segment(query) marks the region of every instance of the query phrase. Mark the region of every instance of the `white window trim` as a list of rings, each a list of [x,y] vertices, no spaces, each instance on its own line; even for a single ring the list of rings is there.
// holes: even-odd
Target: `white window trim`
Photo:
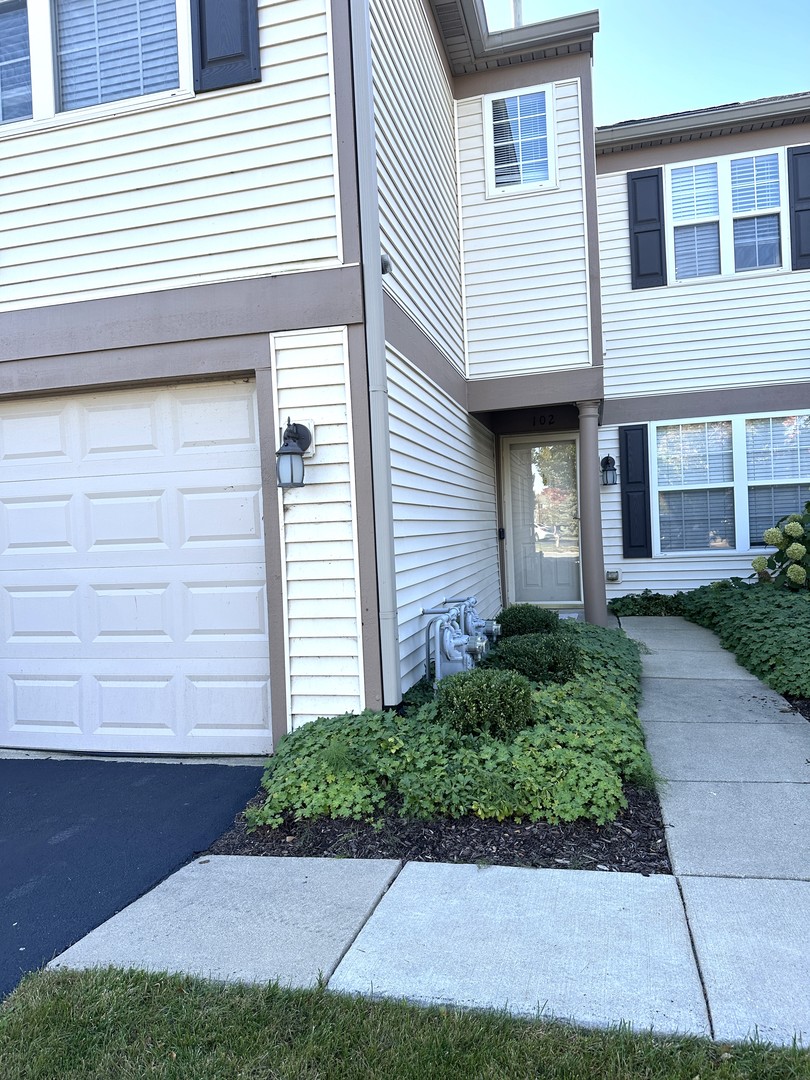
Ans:
[[[650,500],[653,557],[661,559],[706,558],[722,558],[730,555],[747,556],[762,554],[768,550],[760,544],[752,548],[749,527],[748,487],[780,485],[774,481],[748,481],[747,469],[746,440],[745,424],[747,420],[775,418],[797,415],[810,415],[807,408],[775,411],[749,412],[742,414],[664,420],[649,423],[649,450]],[[711,490],[731,487],[733,491],[736,544],[735,548],[710,548],[680,551],[661,551],[660,532],[657,438],[658,430],[676,425],[707,424],[716,422],[730,422],[732,435],[733,480],[714,484],[689,484],[679,488],[667,488],[663,490]]]
[[[39,130],[70,126],[122,113],[141,111],[170,102],[194,97],[190,10],[187,0],[175,0],[177,34],[179,87],[152,94],[126,98],[74,110],[57,111],[55,38],[51,0],[28,0],[29,46],[32,92],[32,118],[0,125],[0,139]]]
[[[672,270],[667,276],[669,284],[682,287],[725,279],[753,278],[790,272],[790,234],[787,155],[785,146],[752,150],[732,155],[710,157],[668,164],[663,169],[663,189],[666,253],[666,266]],[[780,192],[780,208],[732,213],[730,170],[732,162],[776,153],[778,161]],[[671,174],[674,169],[714,163],[718,165],[718,216],[674,222],[672,215],[672,193]],[[736,271],[734,264],[733,222],[737,219],[767,216],[775,214],[779,215],[781,266]],[[676,273],[674,234],[676,226],[719,221],[720,245],[720,274],[678,279]]]
[[[546,190],[554,190],[558,189],[556,84],[548,83],[501,91],[482,97],[484,151],[487,199],[499,199],[520,197]],[[494,100],[530,94],[542,90],[546,95],[546,117],[549,176],[548,180],[499,188],[495,185],[495,170],[493,136],[493,121],[492,104]]]

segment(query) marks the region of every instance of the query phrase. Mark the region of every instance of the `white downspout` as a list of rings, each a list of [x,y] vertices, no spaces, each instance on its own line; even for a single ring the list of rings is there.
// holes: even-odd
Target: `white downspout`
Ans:
[[[396,705],[401,699],[401,684],[394,548],[387,377],[376,157],[368,0],[350,0],[351,30],[359,204],[371,434],[371,455],[381,653],[383,705]]]

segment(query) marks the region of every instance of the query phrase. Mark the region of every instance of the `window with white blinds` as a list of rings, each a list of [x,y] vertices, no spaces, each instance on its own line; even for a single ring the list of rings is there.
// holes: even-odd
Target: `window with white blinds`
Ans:
[[[763,545],[763,533],[781,517],[801,511],[810,499],[810,412],[795,414],[741,416],[677,423],[651,424],[652,475],[656,494],[654,511],[657,554],[736,549],[740,551]]]
[[[179,78],[175,0],[55,0],[55,29],[59,109],[65,111],[120,99],[145,95],[177,87]]]
[[[762,535],[779,517],[802,510],[806,501],[810,501],[810,415],[787,416],[747,419],[745,426],[750,538],[752,546],[763,545]]]
[[[783,228],[782,204],[784,185],[782,176],[783,164],[780,152],[670,167],[668,174],[672,254],[678,281],[782,266]]]
[[[191,90],[190,35],[191,12],[187,0],[0,0],[0,126],[27,120],[49,120],[60,114],[112,102],[181,90],[181,83]]]
[[[656,434],[659,535],[661,552],[705,550],[716,548],[734,548],[736,544],[733,489],[734,471],[731,423],[727,421],[669,425],[659,427]]]
[[[526,190],[535,190],[556,184],[554,145],[553,102],[553,86],[531,88],[512,95],[494,95],[484,99],[489,133],[486,145],[488,195],[516,194]]]
[[[10,0],[10,2],[0,2],[0,125],[32,117],[32,92],[29,47],[27,12],[25,0]]]

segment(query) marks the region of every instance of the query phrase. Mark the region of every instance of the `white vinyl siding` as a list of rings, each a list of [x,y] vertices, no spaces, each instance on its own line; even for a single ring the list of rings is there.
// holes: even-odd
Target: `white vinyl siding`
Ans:
[[[454,104],[452,90],[422,0],[373,0],[370,7],[381,245],[391,258],[393,272],[383,278],[385,288],[459,369],[463,368],[463,327]]]
[[[424,639],[428,618],[420,610],[435,606],[447,598],[476,595],[481,616],[493,617],[500,608],[494,436],[405,359],[389,347],[388,354],[389,402],[396,580],[403,692],[424,674]]]
[[[344,330],[334,330],[274,336],[273,351],[276,371],[278,428],[282,428],[288,416],[295,422],[314,422],[315,455],[306,459],[305,487],[279,493],[282,521],[282,546],[284,569],[290,715],[292,728],[315,718],[359,711],[364,707],[361,638],[361,618],[357,558],[352,427],[348,396],[348,356]]]
[[[677,286],[632,290],[631,281],[626,172],[599,176],[600,247],[605,359],[605,397],[653,396],[660,394],[807,381],[810,370],[810,306],[807,299],[807,274],[776,269],[677,282]],[[669,273],[674,278],[674,266],[668,262]]]
[[[557,187],[552,189],[487,199],[484,103],[480,97],[459,102],[458,113],[467,332],[468,374],[470,378],[518,375],[590,365],[588,271],[579,80],[554,84],[555,111],[549,119],[556,133]]]
[[[8,135],[0,127],[0,252],[0,310],[158,289],[337,263],[339,253],[328,19],[323,0],[278,0],[260,4],[261,83],[148,108]]]

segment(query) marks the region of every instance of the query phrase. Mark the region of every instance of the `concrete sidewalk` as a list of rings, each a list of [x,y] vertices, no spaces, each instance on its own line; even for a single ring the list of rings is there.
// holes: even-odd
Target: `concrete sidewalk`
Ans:
[[[810,1043],[810,864],[808,860],[810,724],[733,661],[712,635],[679,619],[622,619],[626,631],[646,645],[642,716],[655,766],[665,781],[660,789],[675,877],[388,861],[208,857],[190,864],[51,962],[53,967],[134,966],[304,987],[323,979],[336,991],[469,1007],[504,1008],[523,1016],[545,1015],[601,1027],[625,1021],[638,1030],[709,1035],[723,1041],[757,1037],[779,1044]]]

